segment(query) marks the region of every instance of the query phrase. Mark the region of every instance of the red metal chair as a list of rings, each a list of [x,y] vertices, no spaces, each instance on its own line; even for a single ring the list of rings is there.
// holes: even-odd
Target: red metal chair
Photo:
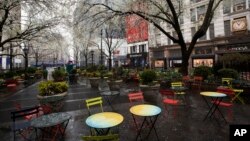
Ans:
[[[176,100],[174,95],[176,94],[171,90],[165,89],[163,89],[159,91],[162,96],[162,101],[164,105],[165,109],[167,112],[168,114],[169,110],[168,112],[168,107],[170,104],[173,108],[173,116],[175,119],[176,115],[176,110],[177,112],[176,105],[177,107],[180,103],[179,100]]]
[[[136,92],[133,92],[128,94],[128,98],[130,102],[130,106],[135,105],[136,102],[138,105],[138,101],[140,103],[144,103],[144,97],[142,92],[140,91]],[[137,132],[139,130],[139,126],[137,125],[140,125],[141,121],[141,120],[136,118],[132,115],[134,123],[134,124]]]
[[[138,92],[129,93],[128,96],[130,103],[131,104],[136,101],[144,102],[144,100],[143,93],[140,91]]]
[[[234,97],[235,93],[232,89],[220,87],[218,87],[217,90],[217,92],[223,93],[227,95],[228,97],[229,95],[230,100],[224,101],[226,100],[221,101],[220,103],[217,101],[211,101],[214,102],[217,104],[219,104],[219,106],[224,107],[228,109],[228,119],[232,121],[233,117],[232,106],[233,108],[233,103],[231,101],[232,98]]]
[[[203,77],[199,76],[194,76],[193,81],[194,79],[193,85],[192,83],[193,88],[195,88],[199,90],[200,91],[201,90],[201,86],[203,79]]]

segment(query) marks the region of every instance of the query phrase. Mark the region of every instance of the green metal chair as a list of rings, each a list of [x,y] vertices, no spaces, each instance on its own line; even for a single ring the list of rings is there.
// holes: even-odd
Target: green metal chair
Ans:
[[[82,136],[82,140],[85,141],[119,141],[119,135],[117,134],[108,134],[110,135],[95,136]]]

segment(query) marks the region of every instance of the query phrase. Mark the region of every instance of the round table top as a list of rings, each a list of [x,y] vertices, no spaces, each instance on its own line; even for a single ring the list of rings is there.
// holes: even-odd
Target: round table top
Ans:
[[[122,115],[118,113],[112,112],[104,112],[100,113],[94,114],[90,116],[86,119],[86,124],[91,127],[94,128],[109,128],[119,125],[124,119]]]
[[[62,123],[71,118],[71,115],[70,115],[66,113],[51,113],[53,114],[43,115],[37,118],[32,119],[31,122],[31,126],[38,128],[42,128],[54,126]]]
[[[213,97],[226,97],[227,95],[226,94],[217,92],[206,91],[204,92],[199,93],[204,96]]]
[[[130,112],[135,115],[142,116],[153,116],[157,115],[161,113],[161,108],[157,106],[153,105],[146,104],[142,104],[140,105],[136,105],[130,108]]]

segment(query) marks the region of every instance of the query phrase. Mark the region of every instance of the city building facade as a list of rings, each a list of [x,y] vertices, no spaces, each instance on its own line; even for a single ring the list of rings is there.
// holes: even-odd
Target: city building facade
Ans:
[[[234,53],[243,54],[249,55],[250,47],[250,0],[238,0],[236,1],[224,1],[220,4],[208,29],[205,35],[199,39],[195,47],[189,60],[189,69],[197,67],[201,65],[212,67],[218,64],[220,59],[226,54],[230,54]],[[152,25],[149,25],[149,36],[150,58],[150,62],[152,66],[156,68],[159,67],[167,69],[167,68],[171,68],[180,67],[181,63],[182,63],[180,46],[177,44],[175,44],[167,37]],[[206,5],[208,4],[208,0],[186,0],[186,5],[190,5],[189,6],[187,11],[191,11],[186,16],[184,15],[182,20],[180,21],[184,38],[185,38],[186,44],[189,44],[194,34],[197,30],[200,24],[200,22],[204,16],[206,12]],[[250,71],[250,67],[248,63],[244,63],[246,64],[242,64],[245,68],[238,71]],[[169,33],[174,36],[175,32],[169,26],[165,26]]]

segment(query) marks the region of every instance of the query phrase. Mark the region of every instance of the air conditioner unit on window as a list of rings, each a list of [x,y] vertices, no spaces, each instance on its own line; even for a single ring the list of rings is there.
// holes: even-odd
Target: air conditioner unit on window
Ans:
[[[238,11],[246,9],[245,8],[243,3],[235,5],[234,9],[235,7],[235,11]]]

